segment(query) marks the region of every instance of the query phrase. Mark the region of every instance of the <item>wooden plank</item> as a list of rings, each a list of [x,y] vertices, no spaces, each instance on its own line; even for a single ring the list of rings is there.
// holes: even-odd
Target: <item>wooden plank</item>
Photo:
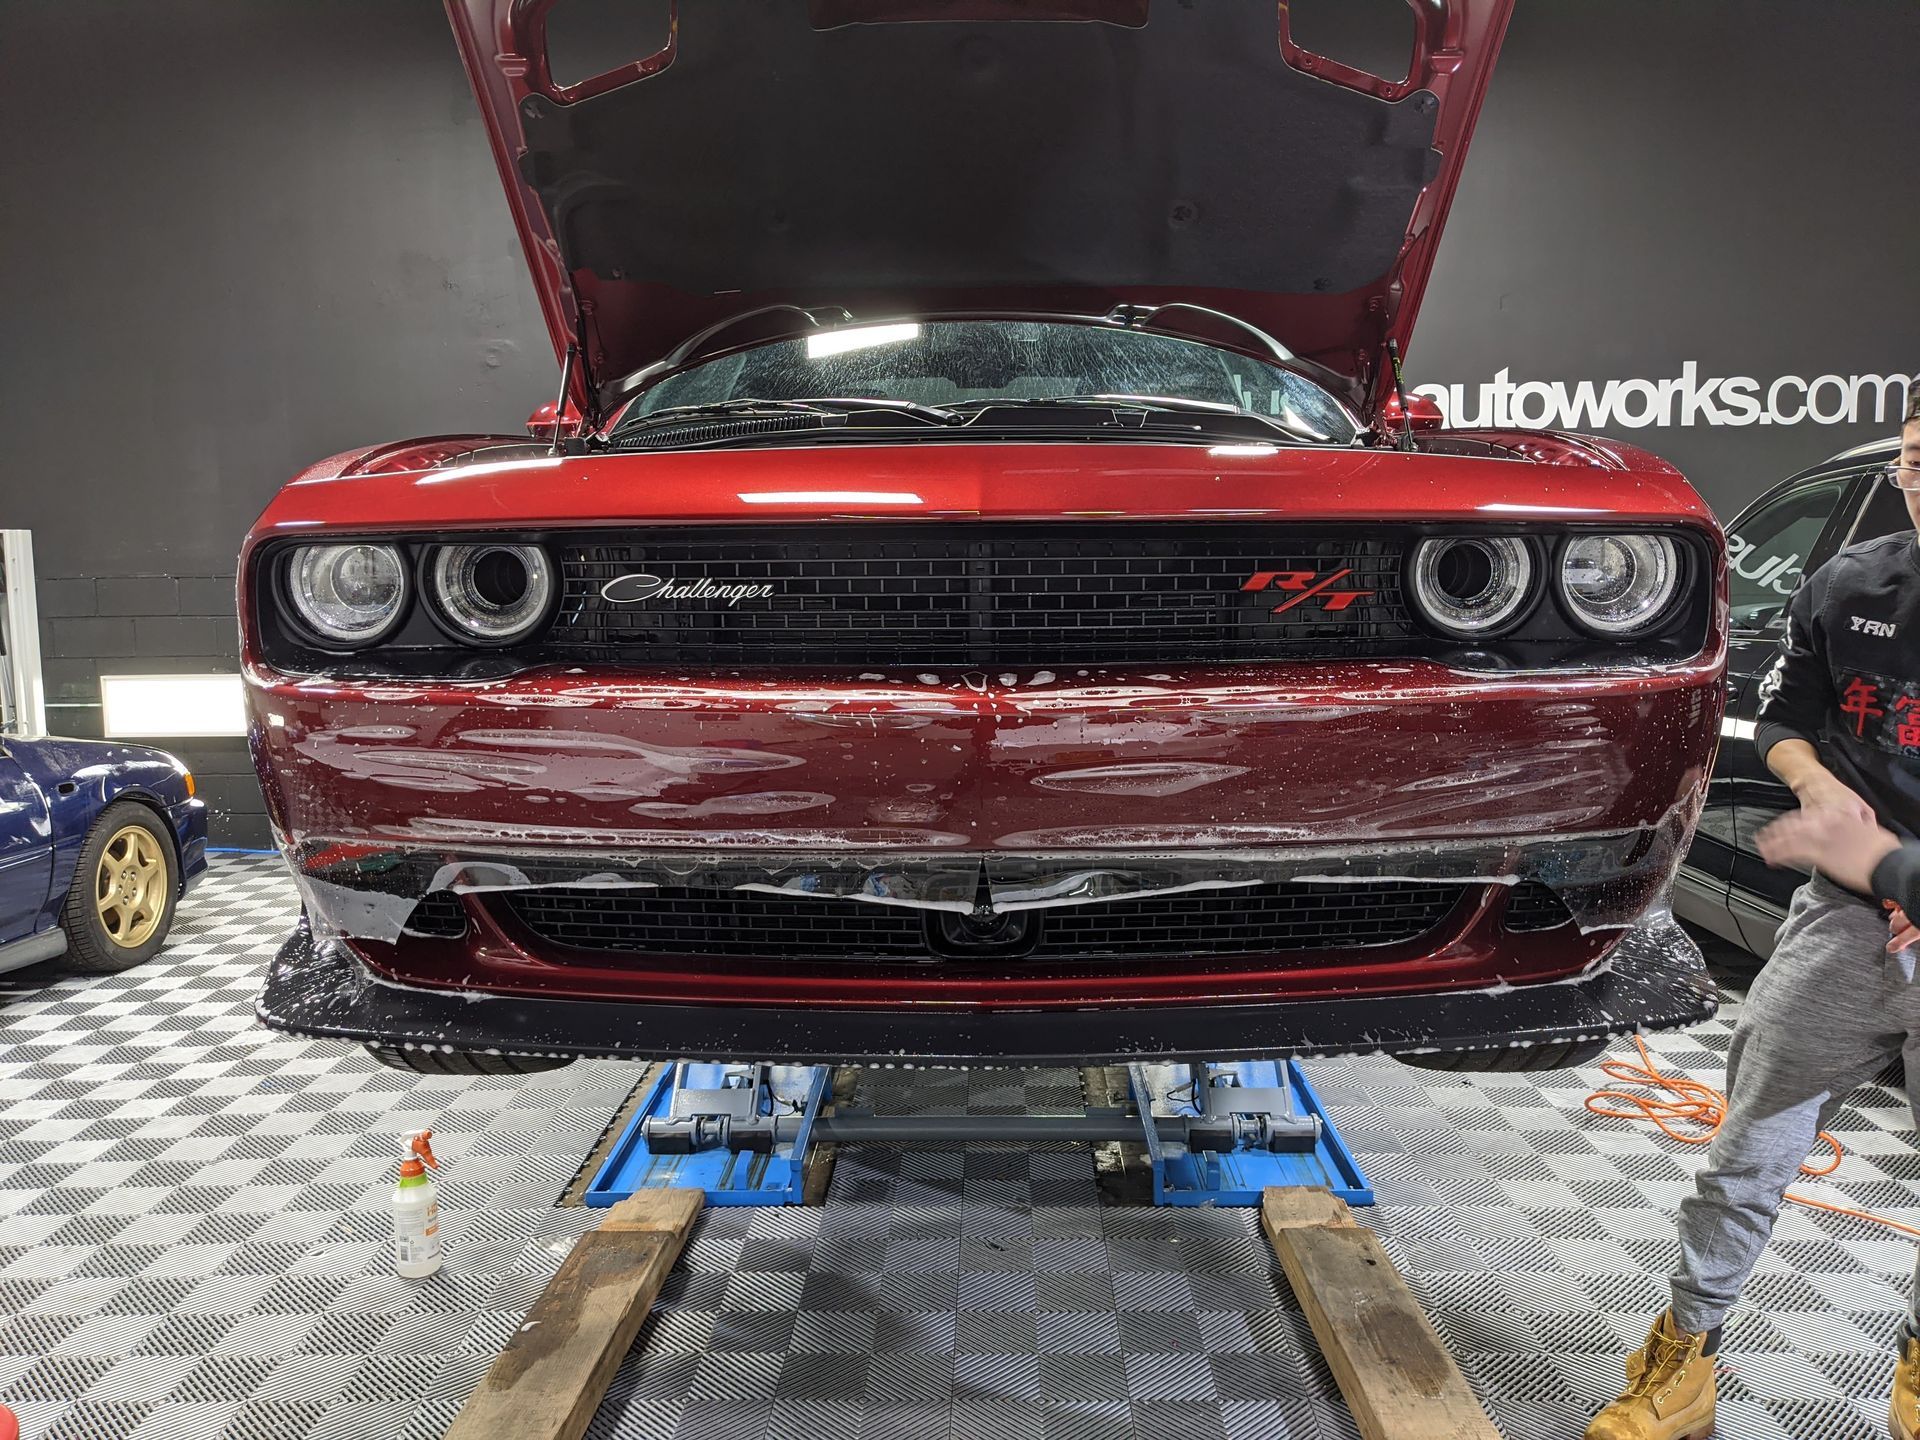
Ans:
[[[689,1235],[704,1198],[700,1190],[664,1189],[642,1192],[611,1207],[601,1225],[581,1237],[533,1305],[524,1324],[499,1355],[445,1435],[450,1440],[580,1440]]]
[[[837,1158],[837,1147],[833,1142],[811,1141],[803,1163],[802,1203],[810,1208],[825,1204]],[[831,1086],[822,1103],[819,1113],[825,1115],[833,1114],[838,1104],[851,1104],[856,1093],[859,1073],[857,1067],[838,1067],[830,1075]]]
[[[837,1146],[829,1142],[819,1142],[810,1145],[803,1164],[802,1179],[802,1204],[808,1208],[825,1205],[837,1157]]]
[[[1143,1133],[1136,1139],[1097,1142],[1091,1147],[1097,1186],[1102,1204],[1127,1207],[1150,1205],[1153,1199],[1153,1170]],[[1081,1072],[1083,1097],[1089,1110],[1108,1110],[1136,1115],[1127,1066],[1082,1067]]]
[[[1262,1223],[1364,1440],[1501,1440],[1469,1386],[1372,1230],[1356,1225],[1344,1202],[1318,1187],[1271,1187],[1263,1195]]]
[[[1127,1068],[1123,1066],[1085,1067],[1081,1071],[1083,1093],[1087,1107],[1095,1109],[1128,1109],[1131,1104],[1131,1091]]]
[[[704,1202],[704,1192],[696,1188],[663,1188],[641,1191],[609,1208],[598,1231],[654,1231],[677,1236],[683,1244]]]
[[[1263,1191],[1262,1221],[1270,1236],[1275,1230],[1312,1226],[1354,1227],[1356,1223],[1348,1205],[1327,1188],[1315,1186],[1290,1186],[1286,1187],[1269,1187]]]

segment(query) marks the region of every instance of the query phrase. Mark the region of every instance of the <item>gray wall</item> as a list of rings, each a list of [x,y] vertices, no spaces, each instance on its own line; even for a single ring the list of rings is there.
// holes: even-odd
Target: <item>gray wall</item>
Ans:
[[[1745,376],[1759,381],[1920,373],[1920,89],[1912,70],[1920,49],[1920,6],[1905,0],[1836,0],[1816,6],[1752,0],[1519,0],[1409,354],[1409,379],[1479,386],[1507,367],[1515,381],[1674,379],[1694,360],[1699,380]],[[1688,424],[1608,429],[1677,463],[1726,519],[1771,482],[1849,446],[1894,432],[1898,421],[1872,422],[1870,397],[1861,424],[1709,425],[1704,409]],[[1825,414],[1837,408],[1830,384],[1819,396]]]
[[[309,461],[359,443],[448,430],[513,429],[552,389],[555,372],[480,126],[438,4],[416,0],[9,0],[0,63],[0,318],[0,523],[35,530],[53,723],[72,733],[97,733],[99,672],[233,669],[232,558],[243,531],[281,481]],[[1409,359],[1410,381],[1466,386],[1472,411],[1482,381],[1665,381],[1694,361],[1698,378],[1852,377],[1920,369],[1920,269],[1912,264],[1920,201],[1911,58],[1920,52],[1920,9],[1906,0],[1842,0],[1817,7],[1771,0],[1521,0]],[[1679,462],[1724,514],[1789,471],[1892,428],[1889,423],[1711,425],[1701,410],[1691,423],[1615,430]],[[258,801],[239,741],[176,743],[204,778],[223,843],[264,844]]]
[[[554,366],[479,120],[439,4],[419,0],[9,0],[0,52],[0,121],[12,141],[0,154],[0,523],[34,530],[52,727],[98,735],[98,674],[236,669],[233,565],[241,536],[278,486],[306,463],[356,445],[420,434],[518,426],[553,386]],[[215,844],[264,845],[269,839],[243,741],[164,742],[192,765],[213,808]]]

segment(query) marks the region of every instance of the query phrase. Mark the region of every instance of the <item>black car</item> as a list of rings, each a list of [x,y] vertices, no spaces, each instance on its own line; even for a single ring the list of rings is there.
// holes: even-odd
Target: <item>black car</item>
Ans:
[[[1675,882],[1674,913],[1764,957],[1772,953],[1774,936],[1802,874],[1768,867],[1758,856],[1753,837],[1770,819],[1796,806],[1790,792],[1762,765],[1754,747],[1758,678],[1773,660],[1785,625],[1787,603],[1799,584],[1842,547],[1913,528],[1902,493],[1887,481],[1887,470],[1900,452],[1898,436],[1848,450],[1771,488],[1728,525],[1731,625],[1728,672],[1729,700],[1717,761],[1695,840]]]

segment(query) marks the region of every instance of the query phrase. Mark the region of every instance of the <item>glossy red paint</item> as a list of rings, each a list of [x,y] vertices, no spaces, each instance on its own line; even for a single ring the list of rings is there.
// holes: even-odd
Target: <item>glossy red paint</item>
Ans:
[[[529,436],[536,440],[552,443],[559,439],[570,439],[582,435],[586,429],[585,418],[569,396],[560,401],[548,401],[539,406],[528,418],[526,429]]]
[[[272,811],[283,832],[314,842],[555,847],[996,850],[1009,853],[1191,850],[1570,834],[1648,825],[1696,798],[1719,717],[1715,658],[1688,667],[1577,678],[1470,677],[1428,662],[1158,668],[1154,672],[875,674],[877,679],[544,669],[493,684],[347,683],[277,675],[253,660],[246,671]]]
[[[1437,431],[1445,428],[1445,416],[1437,401],[1426,395],[1409,394],[1403,407],[1399,395],[1390,393],[1383,402],[1380,411],[1380,428],[1390,436],[1408,430],[1416,433]]]
[[[1389,390],[1384,359],[1389,340],[1405,352],[1511,10],[1512,0],[1414,0],[1415,41],[1406,77],[1380,78],[1312,52],[1295,42],[1286,5],[1274,7],[1274,43],[1293,70],[1387,103],[1433,105],[1435,173],[1419,194],[1393,264],[1373,282],[1337,294],[1105,283],[1094,272],[1042,289],[947,282],[914,288],[879,283],[825,294],[739,288],[698,292],[664,283],[568,267],[565,247],[527,174],[533,156],[524,127],[524,106],[575,106],[660,75],[674,65],[683,27],[701,20],[697,7],[679,12],[660,49],[573,84],[557,83],[548,62],[545,26],[557,0],[445,0],[452,27],[481,110],[558,359],[577,345],[600,383],[661,360],[680,342],[731,316],[778,305],[841,306],[860,318],[990,309],[1102,315],[1118,304],[1198,303],[1244,318],[1351,382],[1350,398],[1369,415]],[[986,0],[855,5],[842,1],[812,15],[815,30],[861,20],[1004,24],[1012,31],[1037,19],[1031,8]],[[1043,8],[1038,14],[1136,25],[1144,7],[1083,0],[1077,5]],[[884,209],[847,218],[862,233],[887,222]],[[572,393],[584,410],[594,409],[585,377],[577,374]],[[627,145],[662,143],[658,136],[625,136]],[[1168,193],[1163,205],[1177,213],[1181,194]],[[1149,169],[1140,184],[1170,184]]]
[[[1526,460],[1365,449],[1261,449],[1140,444],[917,444],[631,454],[551,455],[517,437],[463,437],[473,450],[487,450],[469,464],[442,463],[458,436],[350,453],[310,468],[277,494],[249,536],[248,547],[279,533],[325,526],[371,533],[531,524],[565,527],[641,521],[796,521],[850,517],[901,520],[1108,518],[1127,521],[1217,519],[1224,524],[1255,519],[1493,521],[1518,523],[1587,520],[1692,524],[1712,534],[1717,527],[1705,504],[1672,467],[1643,453],[1578,436],[1474,434]],[[491,447],[516,444],[527,452],[494,460]]]

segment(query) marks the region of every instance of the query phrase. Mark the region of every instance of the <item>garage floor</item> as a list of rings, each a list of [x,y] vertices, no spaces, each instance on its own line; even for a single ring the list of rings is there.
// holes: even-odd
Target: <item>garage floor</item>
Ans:
[[[105,980],[0,977],[0,1399],[19,1411],[27,1437],[272,1440],[438,1436],[575,1237],[598,1213],[553,1204],[638,1078],[639,1066],[600,1062],[521,1080],[409,1079],[336,1044],[298,1042],[254,1027],[250,1007],[266,958],[290,921],[294,896],[275,859],[219,858],[157,963]],[[1087,1151],[971,1148],[843,1149],[822,1209],[708,1211],[591,1431],[595,1436],[824,1440],[858,1437],[1340,1437],[1354,1433],[1250,1212],[1102,1207]],[[1460,1085],[1376,1059],[1316,1064],[1311,1073],[1382,1199],[1364,1220],[1378,1229],[1511,1440],[1558,1440],[1613,1390],[1621,1352],[1663,1300],[1673,1208],[1697,1159],[1654,1134],[1582,1110],[1597,1070]],[[1911,1243],[1869,1225],[1791,1208],[1726,1340],[1721,1434],[1729,1440],[1879,1437]],[[1807,1188],[1915,1224],[1920,1166],[1903,1097],[1881,1084],[1858,1094],[1836,1128],[1849,1151],[1840,1184]],[[400,1133],[435,1128],[450,1261],[426,1283],[396,1279],[386,1258],[386,1200]],[[1079,1103],[1077,1076],[1058,1072],[871,1073],[882,1106],[1009,1112]],[[1717,1084],[1728,1033],[1726,1020],[1654,1046],[1667,1064]]]

